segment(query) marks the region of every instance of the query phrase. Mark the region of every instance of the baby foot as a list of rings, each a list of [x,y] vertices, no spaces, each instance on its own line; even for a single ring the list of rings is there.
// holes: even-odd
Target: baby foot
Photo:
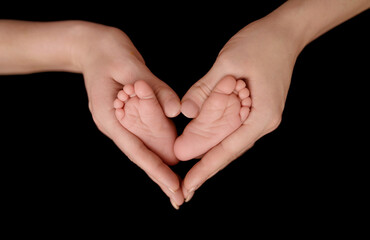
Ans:
[[[246,87],[246,83],[242,80],[237,80],[231,76],[227,76],[217,83],[211,93],[202,106],[199,115],[188,124],[181,135],[176,139],[174,147],[175,153],[178,159],[183,160],[188,160],[200,156],[219,143],[225,138],[241,126],[241,125],[247,118],[249,114],[251,105],[251,100],[249,91]]]
[[[115,113],[122,126],[141,139],[147,147],[155,153],[170,166],[178,162],[174,153],[173,146],[177,135],[176,130],[172,121],[166,117],[151,87],[144,81],[138,81],[133,84],[126,84],[121,91],[117,93],[117,98],[114,102]]]

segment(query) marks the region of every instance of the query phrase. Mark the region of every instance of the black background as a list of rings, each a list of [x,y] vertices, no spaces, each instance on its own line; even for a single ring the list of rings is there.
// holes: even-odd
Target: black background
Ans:
[[[87,106],[88,102],[82,75],[69,73],[41,73],[25,75],[0,76],[1,185],[2,215],[10,226],[21,226],[22,231],[42,233],[46,228],[57,234],[65,234],[71,230],[80,230],[78,234],[95,233],[104,225],[110,228],[103,233],[119,230],[125,235],[129,225],[135,225],[143,229],[136,232],[139,236],[146,233],[147,227],[154,226],[158,230],[148,233],[167,234],[173,229],[191,238],[190,230],[204,229],[211,222],[208,234],[228,230],[215,226],[227,224],[233,232],[243,231],[247,235],[260,228],[260,234],[284,232],[290,234],[297,229],[304,234],[310,234],[314,230],[330,230],[342,232],[348,228],[335,229],[336,224],[346,223],[353,213],[362,213],[363,192],[369,191],[360,187],[366,179],[363,165],[368,159],[368,125],[369,39],[368,35],[369,13],[365,12],[332,30],[307,46],[297,60],[282,122],[278,129],[259,140],[252,149],[204,184],[189,203],[184,204],[179,211],[174,210],[161,190],[106,137],[95,127]],[[95,22],[117,27],[127,33],[146,61],[153,73],[167,83],[182,97],[188,88],[209,70],[222,46],[239,30],[247,24],[264,16],[285,1],[258,1],[260,5],[232,2],[208,5],[185,1],[170,4],[121,3],[97,2],[75,7],[76,3],[54,2],[44,5],[25,5],[1,7],[0,18],[39,21],[78,19]],[[180,164],[174,169],[184,174],[194,162]],[[181,116],[175,119],[180,131],[187,119]]]

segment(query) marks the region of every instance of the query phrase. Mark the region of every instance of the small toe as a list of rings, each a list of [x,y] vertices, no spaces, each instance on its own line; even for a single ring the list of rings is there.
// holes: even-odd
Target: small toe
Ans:
[[[237,81],[236,85],[235,90],[238,92],[244,88],[246,88],[246,84],[245,81],[241,80],[237,80]]]
[[[252,98],[248,97],[244,99],[243,99],[241,103],[242,106],[245,107],[251,107],[251,102],[252,104],[251,99]]]
[[[127,101],[129,97],[125,92],[126,91],[122,90],[118,92],[117,97],[117,98],[123,102]]]
[[[117,109],[123,108],[124,104],[121,100],[117,98],[117,100],[116,98],[113,104],[114,108]]]
[[[125,114],[124,110],[121,108],[119,108],[115,110],[115,114],[117,119],[120,121],[122,121],[123,117],[124,119]]]
[[[242,107],[240,110],[240,116],[241,122],[244,122],[248,117],[250,112],[250,108],[248,107]]]
[[[129,96],[131,97],[135,96],[135,92],[134,87],[132,84],[128,84],[123,87],[123,91]]]
[[[244,88],[240,90],[239,93],[239,98],[243,100],[244,99],[248,98],[250,94],[249,90],[248,88]]]

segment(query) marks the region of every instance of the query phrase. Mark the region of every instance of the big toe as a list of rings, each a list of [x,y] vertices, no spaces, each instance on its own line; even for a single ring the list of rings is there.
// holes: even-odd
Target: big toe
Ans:
[[[213,90],[215,92],[225,94],[231,94],[234,90],[236,86],[237,81],[236,80],[233,76],[226,76],[223,78],[218,82]]]
[[[145,81],[141,80],[138,80],[140,81],[135,82],[134,86],[136,95],[141,99],[148,99],[155,98],[155,95],[152,89]]]

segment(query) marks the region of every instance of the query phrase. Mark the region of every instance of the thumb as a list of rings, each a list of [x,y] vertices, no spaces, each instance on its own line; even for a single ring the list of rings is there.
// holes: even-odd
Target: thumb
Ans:
[[[220,80],[227,75],[223,70],[224,69],[218,65],[217,61],[207,74],[195,83],[187,92],[183,97],[181,103],[181,111],[185,116],[189,118],[193,118],[197,117],[204,102],[206,100],[217,83]]]
[[[139,77],[142,80],[146,81],[153,90],[159,102],[162,107],[164,112],[167,117],[173,117],[177,116],[180,112],[180,100],[178,96],[172,88],[164,82],[158,78],[144,65],[142,65],[143,68],[141,69]]]

